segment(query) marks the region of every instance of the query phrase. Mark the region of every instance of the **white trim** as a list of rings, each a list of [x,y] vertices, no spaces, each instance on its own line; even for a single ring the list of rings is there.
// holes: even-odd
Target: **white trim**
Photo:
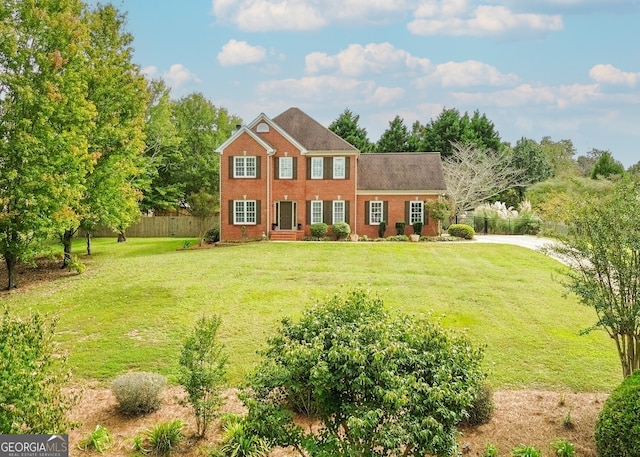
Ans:
[[[223,155],[225,149],[231,144],[240,136],[245,133],[249,135],[257,142],[266,150],[267,154],[271,155],[275,154],[276,150],[259,136],[245,126],[244,126],[234,132],[224,143],[214,150],[219,154]]]
[[[260,122],[264,122],[271,126],[275,130],[283,136],[300,151],[303,155],[307,153],[307,149],[303,146],[276,123],[262,112],[259,116],[248,124],[248,128],[252,129],[257,126]]]

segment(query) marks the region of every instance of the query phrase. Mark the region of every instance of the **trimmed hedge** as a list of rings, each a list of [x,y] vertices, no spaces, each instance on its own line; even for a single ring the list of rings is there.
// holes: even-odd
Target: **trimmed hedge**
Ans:
[[[636,372],[627,378],[616,388],[605,402],[596,424],[595,437],[597,456],[602,457],[631,457],[640,456],[640,370]]]
[[[469,239],[473,239],[475,235],[475,230],[471,226],[464,224],[453,224],[448,227],[448,232],[450,236],[454,236],[460,238]]]

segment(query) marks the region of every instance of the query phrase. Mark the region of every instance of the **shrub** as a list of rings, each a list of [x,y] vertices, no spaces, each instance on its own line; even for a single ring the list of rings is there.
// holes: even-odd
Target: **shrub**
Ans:
[[[166,384],[166,378],[159,374],[143,372],[132,372],[120,376],[115,379],[112,384],[112,390],[116,398],[120,412],[126,415],[133,416],[146,414],[155,411],[160,407],[161,401],[161,393]]]
[[[422,222],[414,222],[412,225],[414,233],[415,234],[421,235],[422,234],[423,224]]]
[[[184,386],[188,396],[188,401],[194,409],[196,419],[197,435],[203,438],[210,423],[216,416],[221,403],[220,391],[225,378],[227,357],[224,353],[224,347],[217,339],[217,332],[222,320],[217,316],[210,318],[201,317],[192,332],[184,342],[179,362],[181,367],[179,382]]]
[[[339,222],[335,224],[334,224],[332,228],[332,230],[334,234],[337,238],[339,240],[346,239],[349,235],[351,232],[350,226],[345,222]]]
[[[468,411],[468,418],[464,421],[470,425],[479,425],[487,423],[490,421],[494,408],[493,391],[487,384],[481,384],[478,388],[473,401]]]
[[[312,237],[316,239],[322,239],[326,236],[328,229],[328,228],[327,224],[323,223],[315,223],[310,226],[310,232]]]
[[[378,228],[378,237],[381,238],[385,238],[386,226],[387,225],[385,221],[380,221]]]
[[[395,223],[396,233],[398,235],[404,235],[405,227],[406,223],[403,221],[399,221]]]
[[[220,241],[220,229],[217,225],[207,231],[204,236],[203,239],[206,243],[215,243]]]
[[[216,455],[231,457],[264,457],[268,456],[271,448],[267,439],[259,437],[252,433],[249,426],[247,427],[245,420],[237,416],[228,416],[223,424],[223,428],[222,445]]]
[[[448,232],[450,236],[454,236],[460,238],[469,239],[473,239],[475,235],[475,231],[471,226],[464,224],[453,224],[448,227]]]
[[[564,439],[559,439],[552,442],[551,446],[554,450],[554,454],[558,457],[575,457],[575,446],[571,443]]]
[[[66,415],[75,402],[75,398],[65,396],[61,389],[71,375],[66,368],[66,357],[57,357],[55,344],[53,340],[57,319],[47,323],[41,315],[36,313],[24,318],[11,317],[7,308],[0,316],[0,434],[66,433],[70,425]]]
[[[519,446],[514,448],[511,453],[512,457],[541,457],[541,451],[533,446]]]
[[[105,452],[113,443],[111,434],[108,429],[101,425],[97,425],[93,432],[89,436],[88,438],[81,440],[78,444],[78,448],[81,450],[95,450],[101,454]]]
[[[498,457],[499,455],[498,449],[494,444],[490,443],[488,443],[485,448],[482,455],[484,457]]]
[[[597,420],[595,434],[596,451],[599,457],[624,457],[640,455],[640,414],[640,370],[628,377],[616,388],[605,402]]]
[[[183,440],[184,436],[185,424],[180,420],[176,419],[176,420],[158,423],[145,432],[145,441],[148,442],[148,451],[160,455],[167,455],[171,453],[179,443]]]

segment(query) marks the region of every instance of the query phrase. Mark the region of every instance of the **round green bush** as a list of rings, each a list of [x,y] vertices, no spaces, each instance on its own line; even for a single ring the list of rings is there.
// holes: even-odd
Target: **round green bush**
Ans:
[[[346,239],[349,235],[351,232],[350,226],[345,222],[338,222],[332,226],[332,230],[334,234],[337,238],[339,240]]]
[[[494,409],[493,391],[487,384],[483,384],[478,387],[474,400],[468,410],[468,417],[465,421],[466,424],[474,426],[484,424],[489,422],[492,416]]]
[[[135,416],[149,413],[158,409],[161,404],[161,394],[167,382],[165,377],[159,374],[143,372],[130,372],[117,377],[113,382],[111,387],[117,402],[120,412],[125,415]]]
[[[323,223],[315,223],[310,226],[310,232],[312,237],[319,239],[324,238],[328,230],[328,228],[327,224]]]
[[[464,224],[453,224],[448,227],[448,232],[450,236],[454,236],[460,238],[469,239],[473,239],[475,235],[475,231],[471,226]]]
[[[597,454],[600,457],[625,457],[640,456],[640,370],[636,372],[624,380],[612,393],[605,403],[596,423],[595,438]]]
[[[204,237],[204,241],[208,243],[215,243],[220,241],[220,227],[216,226],[207,231]]]

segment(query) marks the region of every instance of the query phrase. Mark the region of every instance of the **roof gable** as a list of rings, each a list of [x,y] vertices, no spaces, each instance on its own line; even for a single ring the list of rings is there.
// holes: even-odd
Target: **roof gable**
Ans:
[[[428,152],[426,153],[373,153],[361,154],[358,159],[358,191],[446,191],[446,187],[440,154],[436,152]]]
[[[328,129],[299,109],[294,107],[289,109],[272,119],[278,125],[299,143],[309,152],[336,152],[358,154],[358,149]]]
[[[243,134],[247,134],[255,140],[259,144],[264,147],[268,154],[272,154],[275,153],[275,149],[272,146],[251,130],[245,126],[243,126],[238,129],[222,144],[214,151],[220,154],[223,154],[224,150],[238,138]]]

